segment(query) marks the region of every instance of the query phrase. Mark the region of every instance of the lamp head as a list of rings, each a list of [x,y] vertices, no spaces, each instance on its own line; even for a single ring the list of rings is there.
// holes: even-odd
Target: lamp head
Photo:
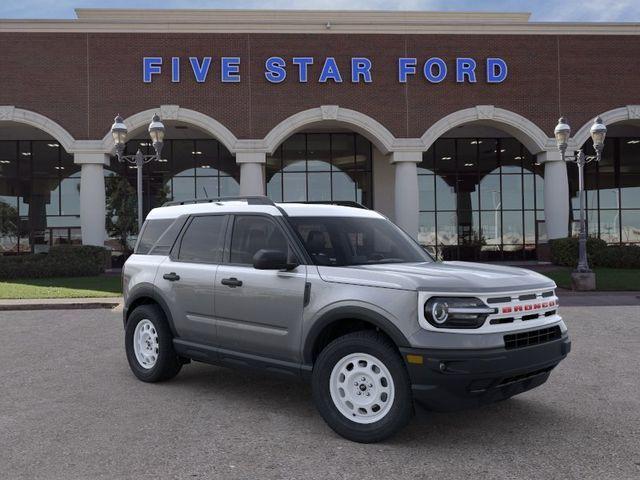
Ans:
[[[558,122],[554,130],[554,134],[558,148],[563,154],[566,150],[571,131],[571,129],[565,117],[561,117]]]
[[[116,152],[120,157],[124,151],[128,130],[124,122],[123,118],[119,115],[117,115],[111,128],[111,133],[114,141]]]
[[[149,134],[153,144],[157,156],[159,157],[162,149],[165,132],[165,127],[160,118],[158,114],[154,114],[151,122],[148,128]]]
[[[604,142],[606,135],[607,129],[602,120],[598,115],[594,121],[594,122],[590,129],[590,132],[594,147],[596,151],[599,158],[604,146]]]

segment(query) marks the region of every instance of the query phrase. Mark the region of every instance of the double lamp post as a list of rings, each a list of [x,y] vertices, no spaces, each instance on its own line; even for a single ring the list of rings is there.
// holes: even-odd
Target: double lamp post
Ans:
[[[148,130],[155,153],[150,155],[144,155],[139,148],[135,155],[126,155],[124,154],[128,131],[123,119],[120,115],[117,115],[111,128],[111,132],[114,140],[117,158],[121,162],[126,162],[134,165],[137,170],[137,188],[138,220],[138,231],[140,233],[144,219],[143,208],[142,175],[143,165],[151,161],[157,161],[161,159],[161,154],[165,133],[165,127],[158,114],[154,114],[150,124],[149,123]]]
[[[561,117],[554,131],[557,144],[562,156],[562,160],[571,162],[576,164],[578,168],[579,196],[580,209],[579,232],[579,258],[577,268],[572,274],[572,283],[575,290],[595,290],[595,274],[589,269],[586,245],[587,241],[587,235],[585,213],[586,206],[584,184],[584,166],[592,161],[599,162],[601,158],[607,129],[599,115],[591,126],[590,131],[596,156],[585,155],[581,148],[572,154],[566,154],[571,129],[565,118]]]

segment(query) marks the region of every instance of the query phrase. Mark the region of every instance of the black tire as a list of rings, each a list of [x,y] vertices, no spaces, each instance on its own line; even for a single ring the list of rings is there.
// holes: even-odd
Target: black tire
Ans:
[[[125,329],[125,348],[128,362],[132,371],[137,378],[145,382],[157,382],[173,378],[178,374],[183,364],[173,348],[173,336],[168,325],[163,311],[156,305],[149,304],[136,307],[129,316]],[[157,334],[158,349],[156,361],[152,368],[144,368],[136,357],[133,343],[136,327],[142,320],[149,320],[153,325]]]
[[[380,333],[368,330],[351,333],[334,340],[322,350],[314,366],[312,377],[312,387],[313,399],[317,409],[328,425],[337,433],[347,439],[362,443],[372,443],[381,441],[391,436],[408,424],[414,411],[409,377],[402,359],[395,346],[387,337]],[[338,409],[331,397],[330,388],[331,373],[338,362],[348,355],[361,352],[370,355],[381,361],[390,373],[394,388],[394,397],[390,408],[384,417],[373,423],[363,424],[351,420]]]

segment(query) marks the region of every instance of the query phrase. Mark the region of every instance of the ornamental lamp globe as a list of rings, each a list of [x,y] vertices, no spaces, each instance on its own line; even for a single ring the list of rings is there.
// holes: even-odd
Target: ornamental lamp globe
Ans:
[[[556,139],[557,145],[560,151],[563,152],[566,150],[571,131],[571,129],[564,117],[561,117],[559,120],[557,125],[554,130],[554,134]]]
[[[111,130],[112,135],[116,149],[120,149],[124,148],[128,131],[123,119],[120,115],[117,115],[114,120]]]
[[[594,122],[590,129],[590,134],[593,142],[594,148],[597,152],[601,152],[603,147],[607,129],[602,120],[599,116],[594,120]]]
[[[165,127],[160,118],[156,113],[152,119],[151,123],[150,123],[148,128],[149,134],[153,143],[159,142],[162,143],[164,139],[165,133]]]

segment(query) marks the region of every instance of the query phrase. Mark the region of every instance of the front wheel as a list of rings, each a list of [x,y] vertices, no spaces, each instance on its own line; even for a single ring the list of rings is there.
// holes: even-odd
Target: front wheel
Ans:
[[[356,442],[369,443],[380,441],[391,436],[407,424],[413,414],[413,405],[409,378],[401,357],[392,343],[382,334],[371,331],[362,331],[346,335],[331,342],[320,354],[314,367],[312,382],[314,401],[321,415],[331,428],[343,437]]]
[[[141,305],[134,309],[128,319],[125,330],[125,349],[130,368],[137,378],[146,382],[156,382],[173,378],[180,371],[182,364],[173,347],[173,338],[164,314],[157,305]]]

